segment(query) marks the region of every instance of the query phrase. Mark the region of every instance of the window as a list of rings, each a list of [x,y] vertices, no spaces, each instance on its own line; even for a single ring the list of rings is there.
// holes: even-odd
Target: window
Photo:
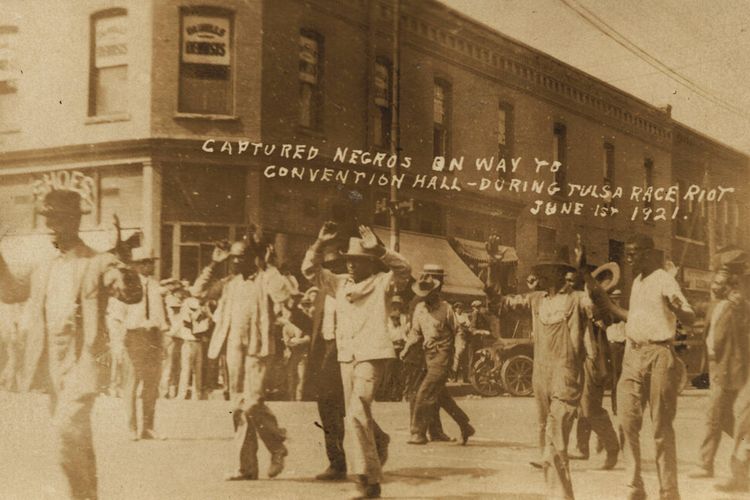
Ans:
[[[505,102],[500,102],[498,109],[498,128],[497,132],[498,154],[498,161],[505,158],[506,171],[499,170],[500,177],[507,179],[512,178],[512,158],[513,154],[512,147],[512,127],[513,109],[511,105]]]
[[[178,111],[184,113],[215,115],[232,115],[234,111],[233,82],[233,45],[232,41],[233,27],[233,18],[230,12],[223,9],[211,7],[192,7],[181,9],[181,45]]]
[[[434,81],[433,108],[434,123],[433,146],[433,156],[448,156],[449,147],[450,119],[450,89],[448,83],[438,80]]]
[[[537,255],[539,256],[543,254],[549,253],[555,249],[556,241],[556,229],[541,226],[538,226],[537,243]]]
[[[128,46],[127,41],[128,31],[126,9],[112,9],[94,14],[91,19],[91,38],[89,103],[88,116],[103,116],[127,112],[128,107]]]
[[[604,154],[603,177],[603,184],[613,187],[615,183],[615,150],[613,145],[609,143],[604,143]]]
[[[300,92],[300,109],[299,124],[303,127],[315,130],[322,130],[322,98],[323,38],[319,33],[303,29],[300,33],[299,46],[299,70]]]
[[[13,129],[17,126],[19,117],[18,110],[19,101],[17,92],[19,72],[15,62],[16,52],[17,30],[16,26],[0,26],[0,130],[8,130]]]
[[[553,162],[559,162],[560,164],[559,168],[554,174],[554,181],[563,189],[558,193],[563,194],[567,191],[564,187],[566,183],[566,172],[567,168],[566,163],[566,125],[559,123],[555,123],[553,127]]]
[[[373,129],[374,137],[374,145],[385,148],[390,146],[391,140],[391,129],[392,111],[391,104],[392,68],[390,63],[387,59],[378,58],[375,63],[374,80],[373,84],[374,88],[374,102],[376,109],[374,119]]]
[[[644,162],[644,186],[643,184],[644,191],[648,188],[653,186],[654,178],[654,171],[653,160],[647,158]],[[650,197],[649,199],[644,199],[644,208],[653,209],[653,201]]]

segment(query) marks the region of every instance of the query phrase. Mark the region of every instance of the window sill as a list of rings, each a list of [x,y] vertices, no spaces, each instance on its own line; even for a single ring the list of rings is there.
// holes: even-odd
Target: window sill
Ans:
[[[119,113],[117,114],[106,115],[98,116],[91,116],[86,118],[85,123],[87,125],[118,122],[131,120],[131,115],[128,113]]]
[[[325,134],[321,130],[313,129],[299,125],[297,125],[296,130],[297,133],[320,139],[325,139]]]
[[[12,127],[4,129],[0,128],[0,135],[9,135],[18,133],[22,132],[20,128]]]
[[[189,113],[174,113],[174,119],[183,120],[202,120],[222,122],[227,122],[238,121],[239,117],[235,115],[213,114]]]
[[[676,235],[673,237],[677,240],[684,242],[701,246],[706,246],[706,242],[689,238],[684,236]]]

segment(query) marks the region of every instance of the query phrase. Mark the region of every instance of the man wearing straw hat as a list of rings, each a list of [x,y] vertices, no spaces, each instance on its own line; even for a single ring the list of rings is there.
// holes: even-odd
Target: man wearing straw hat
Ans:
[[[458,361],[464,344],[462,328],[451,305],[440,297],[442,282],[435,278],[431,274],[423,273],[412,288],[416,296],[423,300],[415,306],[410,333],[401,356],[406,357],[412,345],[419,343],[423,345],[427,372],[417,392],[412,416],[410,444],[420,445],[427,443],[426,433],[440,408],[444,408],[460,426],[463,445],[476,432],[470,424],[468,416],[458,406],[448,392],[445,386],[450,371],[456,372],[458,365]]]
[[[28,277],[18,278],[11,273],[4,259],[0,256],[0,300],[7,303],[28,302],[25,317],[26,345],[21,390],[44,388],[50,392],[52,403],[52,423],[55,433],[60,462],[70,487],[70,495],[76,499],[97,499],[97,475],[91,424],[91,412],[97,392],[98,369],[96,359],[106,349],[105,318],[108,297],[113,296],[126,303],[136,303],[141,300],[142,291],[139,276],[120,261],[129,259],[129,251],[119,237],[119,222],[117,245],[113,250],[121,259],[111,253],[100,253],[87,246],[79,237],[80,217],[89,210],[82,203],[90,198],[81,195],[78,191],[58,186],[44,193],[36,193],[41,204],[36,211],[46,218],[46,225],[50,230],[59,255],[36,266]]]
[[[306,253],[302,266],[303,275],[320,288],[322,292],[336,298],[336,341],[343,385],[346,410],[345,425],[345,448],[349,471],[357,475],[358,485],[362,498],[376,498],[380,496],[383,463],[387,457],[387,435],[378,433],[379,428],[373,418],[371,407],[375,392],[388,360],[395,358],[395,351],[387,329],[387,302],[393,285],[397,288],[410,278],[411,269],[407,261],[399,254],[388,250],[380,244],[371,229],[365,226],[359,226],[360,238],[350,238],[348,250],[344,255],[348,273],[344,275],[334,273],[322,267],[324,246],[337,237],[337,225],[327,221],[320,230],[317,240]],[[384,265],[389,272],[380,271]],[[378,440],[382,444],[378,450]]]

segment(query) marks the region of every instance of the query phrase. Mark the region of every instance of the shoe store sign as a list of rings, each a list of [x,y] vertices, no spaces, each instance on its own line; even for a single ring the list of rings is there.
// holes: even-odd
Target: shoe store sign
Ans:
[[[185,15],[183,19],[183,26],[182,61],[187,63],[230,66],[230,21],[228,17],[193,15]]]
[[[96,205],[96,181],[91,177],[86,175],[79,171],[60,170],[46,173],[32,182],[33,195],[35,200],[43,200],[46,195],[53,191],[73,191],[80,195],[83,206],[87,206],[92,210]]]

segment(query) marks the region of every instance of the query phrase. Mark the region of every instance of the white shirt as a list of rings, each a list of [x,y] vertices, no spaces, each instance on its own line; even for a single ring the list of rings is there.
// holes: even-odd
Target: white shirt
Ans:
[[[677,297],[684,305],[688,304],[676,280],[663,269],[658,269],[644,278],[639,274],[633,282],[626,326],[626,337],[638,343],[666,341],[673,338],[676,331],[676,318],[673,312],[668,308],[668,302]]]
[[[77,296],[79,291],[75,284],[79,282],[77,275],[79,259],[64,255],[56,257],[50,268],[47,285],[45,305],[48,333],[52,335],[62,335],[69,334],[71,327],[75,328],[75,321],[78,305]]]
[[[322,335],[324,340],[335,340],[336,322],[336,301],[331,295],[326,295],[325,299],[321,329]]]

